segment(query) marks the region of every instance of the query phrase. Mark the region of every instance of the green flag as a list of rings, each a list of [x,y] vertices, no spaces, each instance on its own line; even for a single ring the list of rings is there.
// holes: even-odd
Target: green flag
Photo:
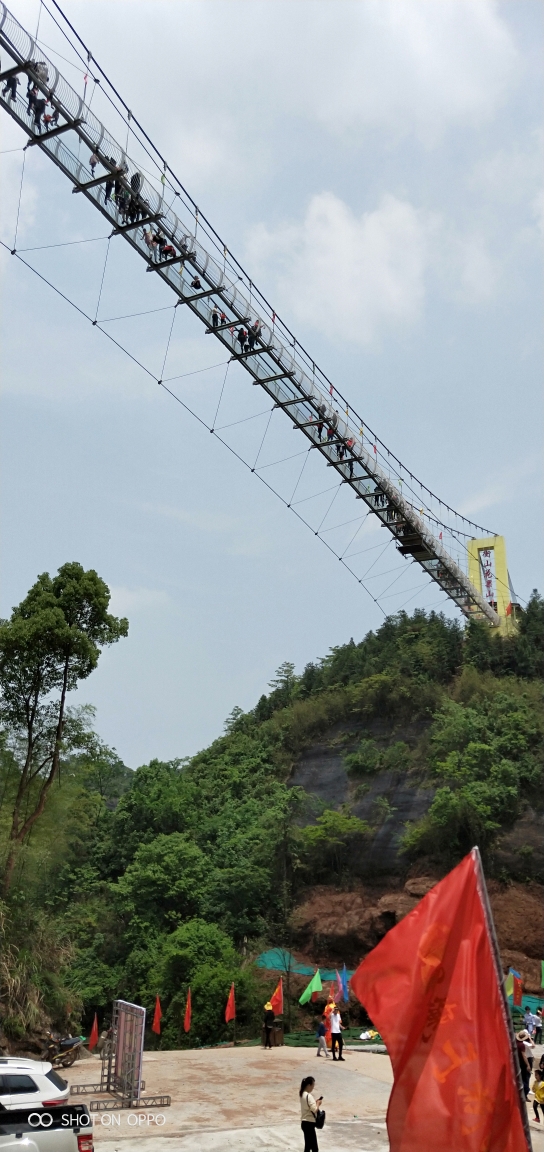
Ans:
[[[505,992],[507,996],[512,996],[514,991],[514,980],[513,973],[509,972],[505,979]]]
[[[317,969],[314,975],[299,999],[299,1003],[302,1005],[306,1004],[312,997],[313,993],[316,993],[322,990],[322,984],[320,976],[319,969]]]

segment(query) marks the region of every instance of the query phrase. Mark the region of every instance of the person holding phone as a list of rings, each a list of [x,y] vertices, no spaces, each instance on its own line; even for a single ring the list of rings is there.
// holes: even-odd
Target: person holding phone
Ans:
[[[312,1094],[315,1084],[315,1080],[311,1075],[302,1079],[299,1094],[301,1105],[301,1126],[304,1136],[304,1152],[319,1152],[316,1131],[316,1119],[317,1113],[323,1100],[322,1096],[316,1100]]]

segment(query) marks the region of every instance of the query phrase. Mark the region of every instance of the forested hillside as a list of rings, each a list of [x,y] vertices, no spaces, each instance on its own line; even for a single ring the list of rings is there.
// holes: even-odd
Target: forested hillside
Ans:
[[[476,842],[480,845],[488,873],[499,881],[544,882],[543,858],[530,842],[504,853],[503,842],[528,814],[538,824],[544,812],[544,601],[534,592],[515,637],[505,638],[474,622],[466,628],[435,613],[394,616],[358,644],[352,640],[297,675],[289,663],[279,669],[268,693],[247,714],[236,708],[226,722],[224,735],[191,759],[152,761],[132,774],[94,732],[91,709],[68,710],[57,743],[57,769],[41,810],[13,852],[13,813],[25,771],[23,718],[10,701],[6,669],[13,658],[13,620],[2,625],[5,702],[0,784],[2,853],[11,870],[2,901],[1,1022],[6,1039],[15,1044],[50,1019],[59,1027],[88,1026],[96,1009],[102,1019],[115,995],[151,1006],[158,991],[165,1015],[161,1044],[183,1046],[182,1009],[190,983],[194,1010],[192,1042],[211,1043],[226,1034],[221,1015],[230,981],[236,980],[240,1027],[249,1035],[260,1015],[263,988],[251,958],[268,945],[292,945],[296,909],[316,883],[340,892],[392,868],[399,874],[446,871]],[[304,784],[304,767],[316,746],[332,748],[346,784],[329,790]],[[397,815],[383,781],[421,799],[408,822]],[[127,623],[108,616],[106,599],[94,643],[110,643],[126,633]],[[33,811],[49,762],[28,784],[24,812]],[[91,672],[92,656],[79,655],[81,676]],[[33,618],[29,599],[22,619]],[[320,778],[314,755],[312,780]],[[58,608],[64,591],[55,585]],[[384,844],[391,821],[396,831]]]

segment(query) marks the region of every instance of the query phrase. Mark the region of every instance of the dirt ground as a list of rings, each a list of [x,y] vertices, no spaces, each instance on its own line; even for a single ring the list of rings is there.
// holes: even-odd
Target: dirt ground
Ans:
[[[327,1116],[325,1128],[319,1134],[320,1152],[388,1152],[385,1118],[392,1080],[391,1066],[387,1055],[344,1050],[345,1061],[341,1066],[321,1057],[319,1065],[312,1049],[283,1047],[264,1052],[260,1047],[243,1047],[144,1054],[145,1094],[168,1093],[173,1098],[170,1108],[116,1113],[120,1125],[112,1125],[112,1114],[96,1114],[94,1132],[97,1152],[279,1152],[302,1152],[298,1090],[303,1075],[315,1075],[317,1095],[323,1095]],[[98,1081],[101,1061],[94,1056],[81,1061],[66,1073],[71,1084]],[[544,1152],[544,1134],[531,1122],[534,1152]]]
[[[97,1152],[133,1152],[174,1152],[174,1148],[190,1152],[211,1152],[227,1148],[247,1152],[277,1150],[300,1152],[302,1143],[298,1091],[302,1076],[314,1074],[319,1095],[323,1095],[327,1121],[319,1142],[323,1152],[330,1148],[338,1152],[357,1148],[361,1152],[387,1152],[385,1117],[392,1078],[390,1062],[386,1055],[354,1052],[346,1052],[342,1066],[322,1057],[318,1065],[314,1050],[286,1047],[265,1051],[259,1047],[244,1047],[144,1054],[145,1094],[168,1093],[172,1098],[171,1107],[140,1113],[119,1112],[120,1126],[111,1126],[112,1114],[97,1114],[94,1129]],[[100,1060],[92,1057],[78,1062],[66,1075],[71,1084],[93,1082],[99,1078]]]

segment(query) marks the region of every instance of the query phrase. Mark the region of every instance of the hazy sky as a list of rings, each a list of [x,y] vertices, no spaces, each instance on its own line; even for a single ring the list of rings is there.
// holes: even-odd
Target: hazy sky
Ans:
[[[450,504],[506,536],[511,577],[521,599],[542,581],[541,431],[542,7],[540,0],[287,0],[115,0],[66,0],[65,12],[203,211],[316,360],[398,456]],[[282,660],[303,664],[379,625],[384,615],[337,561],[225,448],[24,266],[3,251],[3,534],[2,615],[9,613],[39,573],[73,559],[97,570],[113,589],[112,608],[130,617],[130,636],[102,656],[98,669],[73,699],[96,704],[98,731],[133,768],[151,758],[189,755],[216,737],[233,705],[251,708]],[[108,225],[36,148],[26,154],[17,250],[106,236]],[[103,319],[170,305],[170,295],[121,239],[112,243],[99,310]],[[29,252],[25,259],[94,315],[104,264],[106,240]],[[369,577],[387,612],[445,603],[439,592],[408,570],[391,593],[383,592],[403,563],[390,550]],[[179,310],[168,361],[171,376],[217,364],[226,356],[192,317]],[[12,246],[21,174],[23,133],[2,113],[1,239]],[[112,322],[108,330],[159,374],[172,314],[158,311],[153,316]],[[229,376],[220,410],[223,425],[271,407],[236,367]],[[179,394],[211,423],[224,375],[224,365],[179,382]],[[303,448],[285,418],[277,414],[259,462],[267,465]],[[246,459],[258,451],[268,415],[259,416],[224,433]],[[296,481],[302,457],[261,474],[286,492]],[[43,10],[38,31],[43,43],[75,60]],[[38,20],[37,0],[10,0],[13,13],[33,33]],[[338,525],[361,512],[344,493],[330,518],[332,544]],[[372,565],[385,535],[368,523],[361,537]],[[119,138],[122,130],[98,92],[93,107]],[[83,72],[54,57],[72,84],[82,90]],[[315,479],[330,486],[331,473],[315,464]]]

